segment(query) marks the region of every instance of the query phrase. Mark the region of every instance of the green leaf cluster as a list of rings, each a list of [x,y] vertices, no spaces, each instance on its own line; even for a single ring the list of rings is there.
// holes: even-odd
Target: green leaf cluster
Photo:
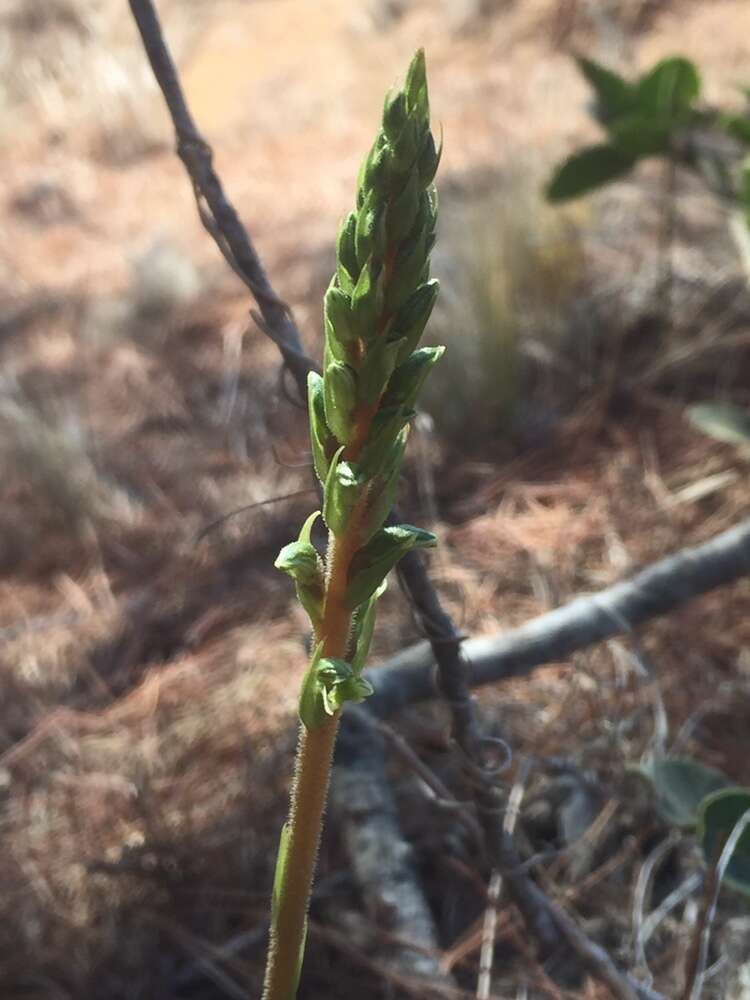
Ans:
[[[667,823],[686,830],[695,830],[707,864],[714,866],[724,844],[735,825],[750,808],[750,789],[736,787],[727,775],[696,760],[685,757],[663,757],[635,770],[652,785],[657,809]],[[724,875],[724,883],[750,897],[750,827],[747,827],[737,843]]]
[[[750,410],[730,403],[717,402],[694,404],[687,409],[687,416],[691,423],[705,434],[717,440],[737,446],[744,452],[750,451]]]
[[[336,269],[324,299],[325,348],[322,376],[311,372],[307,383],[312,457],[316,473],[323,486],[323,516],[332,544],[345,539],[351,555],[344,602],[354,622],[346,660],[314,657],[306,677],[299,713],[306,727],[318,727],[347,700],[359,701],[368,693],[360,676],[372,634],[376,603],[388,573],[408,550],[435,545],[435,535],[409,525],[383,527],[394,501],[417,396],[426,377],[443,352],[441,347],[419,348],[419,342],[436,301],[438,282],[430,278],[430,253],[434,243],[438,204],[433,182],[442,152],[431,131],[424,53],[420,50],[411,62],[403,88],[387,94],[378,132],[358,174],[355,209],[346,216],[338,232]],[[324,620],[327,565],[310,541],[311,519],[296,542],[283,548],[276,565],[294,577],[299,597],[315,628]]]
[[[626,174],[639,160],[654,156],[673,156],[676,138],[699,120],[700,113],[696,106],[701,90],[700,76],[694,64],[683,57],[671,57],[661,61],[635,81],[628,81],[616,73],[585,57],[578,57],[578,68],[592,89],[594,96],[594,115],[606,132],[606,141],[576,151],[556,169],[547,187],[547,198],[554,202],[562,202],[588,193]]]

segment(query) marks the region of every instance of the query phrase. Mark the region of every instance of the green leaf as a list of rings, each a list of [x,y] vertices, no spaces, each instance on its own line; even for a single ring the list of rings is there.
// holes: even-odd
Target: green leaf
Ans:
[[[354,654],[352,660],[352,668],[354,673],[357,677],[364,668],[368,656],[374,629],[377,602],[387,588],[387,583],[385,579],[372,596],[355,610],[353,617],[353,632]]]
[[[728,403],[704,403],[691,406],[687,411],[688,417],[691,423],[704,433],[717,440],[745,448],[750,447],[750,410]]]
[[[289,824],[285,822],[281,829],[273,884],[271,910],[272,908],[272,921],[275,923],[277,919],[281,896],[285,879],[289,843],[291,836]]]
[[[272,892],[271,911],[271,921],[273,928],[277,925],[280,903],[286,880],[286,873],[288,865],[288,857],[291,838],[291,829],[288,823],[284,823],[281,830]],[[307,932],[307,918],[305,924],[300,944],[300,948],[295,973],[295,983],[294,990],[295,994],[299,984],[304,956]]]
[[[308,376],[308,405],[311,440],[311,447],[315,471],[320,481],[324,482],[328,473],[330,459],[338,446],[337,442],[329,428],[325,416],[324,393],[324,385],[323,378],[315,372],[310,372]]]
[[[746,224],[750,227],[750,156],[747,156],[743,162],[740,169],[739,190],[739,199],[744,211]]]
[[[596,96],[596,116],[603,125],[634,108],[636,101],[636,89],[622,77],[593,60],[581,56],[576,59],[577,64],[580,71],[594,91]]]
[[[672,57],[660,61],[646,74],[640,80],[637,86],[637,105],[647,113],[675,117],[688,110],[699,96],[701,88],[700,76],[694,63],[683,57]]]
[[[323,705],[320,688],[320,681],[317,670],[322,657],[324,643],[320,642],[315,649],[309,666],[302,683],[299,706],[299,718],[308,730],[318,728],[326,721],[327,714]]]
[[[347,605],[352,610],[367,600],[377,589],[390,571],[403,556],[414,548],[433,547],[437,544],[436,536],[430,532],[408,525],[384,527],[357,553],[351,564],[346,596]]]
[[[356,404],[357,383],[354,371],[347,365],[338,361],[332,361],[326,365],[323,388],[325,416],[326,422],[339,442],[343,444],[348,442],[354,430],[353,415]]]
[[[334,535],[338,537],[345,533],[352,512],[362,494],[365,484],[354,465],[339,458],[332,466],[325,485],[323,514],[325,522]]]
[[[682,828],[692,828],[698,823],[700,802],[709,794],[730,785],[730,779],[721,772],[690,758],[673,758],[668,757],[654,760],[644,766],[637,768],[638,772],[653,785],[657,808],[667,823]]]
[[[394,443],[386,463],[374,480],[367,493],[365,514],[363,518],[362,529],[364,541],[368,541],[383,525],[394,504],[399,482],[408,435],[408,426],[401,430]]]
[[[627,155],[613,145],[601,144],[584,148],[574,153],[557,168],[546,189],[546,196],[550,202],[561,202],[587,194],[621,177],[630,171],[635,162],[634,158]]]
[[[739,142],[750,147],[750,119],[747,115],[731,114],[722,114],[719,119],[719,124],[727,133]]]
[[[727,840],[737,823],[750,808],[750,788],[730,788],[709,794],[701,805],[699,824],[699,837],[706,862],[710,866],[715,865]],[[724,874],[724,882],[745,895],[750,897],[750,826],[746,826],[732,855]]]
[[[637,111],[613,121],[610,130],[611,143],[623,154],[633,160],[650,156],[667,154],[670,150],[670,141],[675,122],[671,119]]]

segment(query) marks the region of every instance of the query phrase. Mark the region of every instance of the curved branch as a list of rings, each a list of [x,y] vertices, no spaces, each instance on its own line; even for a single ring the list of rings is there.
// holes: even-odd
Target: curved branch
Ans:
[[[629,579],[615,584],[596,594],[580,597],[519,627],[495,636],[469,639],[463,643],[463,652],[471,666],[470,686],[476,687],[527,674],[537,666],[561,660],[576,651],[631,629],[641,623],[671,611],[693,598],[750,574],[750,522],[749,518],[703,544],[682,550],[648,567]],[[403,707],[438,696],[434,676],[435,660],[429,643],[423,642],[396,655],[365,674],[376,691],[368,700],[368,708],[381,717],[390,716]]]

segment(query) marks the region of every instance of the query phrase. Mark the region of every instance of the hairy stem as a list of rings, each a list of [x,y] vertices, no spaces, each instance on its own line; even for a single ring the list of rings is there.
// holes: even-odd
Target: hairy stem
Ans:
[[[294,1000],[300,956],[304,943],[306,921],[328,789],[333,752],[339,721],[338,713],[321,727],[310,731],[301,725],[290,811],[290,836],[285,874],[281,887],[278,913],[272,929],[263,996],[264,1000]]]
[[[340,717],[340,711],[319,728],[311,730],[301,725],[291,798],[287,855],[279,891],[279,906],[272,928],[264,988],[263,1000],[293,1000],[296,992],[300,955],[304,946],[306,923],[327,797],[335,743]],[[323,618],[316,632],[315,642],[323,642],[323,655],[344,658],[351,626],[351,612],[345,604],[346,586],[351,560],[360,543],[360,512],[355,511],[350,521],[346,534],[336,540],[330,532],[328,552],[329,572]]]

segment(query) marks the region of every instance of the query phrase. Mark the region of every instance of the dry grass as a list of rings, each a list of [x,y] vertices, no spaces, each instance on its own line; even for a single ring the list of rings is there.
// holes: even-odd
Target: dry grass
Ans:
[[[9,0],[0,15],[0,134],[25,138],[41,130],[62,136],[77,132],[79,140],[87,133],[91,152],[111,162],[128,162],[163,144],[167,136],[160,114],[155,84],[136,43],[137,37],[131,20],[115,0],[52,0],[43,4],[29,4],[22,0]],[[208,6],[197,0],[189,4],[164,4],[177,52],[187,50],[198,29],[198,17],[206,24]]]
[[[427,386],[424,402],[441,434],[460,441],[470,428],[480,448],[487,437],[539,434],[556,417],[555,409],[564,403],[564,394],[552,390],[553,383],[570,376],[569,347],[585,295],[586,279],[584,251],[581,231],[582,211],[562,212],[545,205],[542,195],[543,177],[531,164],[487,179],[476,194],[469,190],[443,200],[442,226],[435,270],[441,280],[441,297],[429,331],[430,340],[447,345],[446,357]]]
[[[121,3],[47,4],[42,22],[26,3],[10,3],[3,12],[4,128],[17,139],[7,164],[0,280],[3,308],[0,403],[2,485],[0,615],[0,812],[5,847],[0,862],[0,978],[3,997],[210,1000],[259,990],[268,893],[292,750],[295,691],[304,663],[304,621],[272,559],[314,503],[305,496],[238,515],[198,542],[200,528],[230,509],[310,485],[305,420],[282,397],[274,348],[247,326],[247,301],[213,275],[219,266],[196,222],[189,189],[168,151],[142,162],[116,146],[118,130],[140,155],[164,137],[164,122]],[[608,340],[582,342],[575,321],[578,285],[585,275],[590,316],[630,329],[653,299],[653,266],[633,285],[633,261],[652,256],[654,223],[637,188],[623,189],[577,232],[538,203],[535,186],[509,171],[491,197],[445,199],[446,243],[467,247],[443,263],[453,368],[447,367],[467,427],[496,403],[492,433],[544,405],[565,413],[514,449],[488,435],[473,461],[443,433],[433,435],[433,492],[403,490],[409,517],[421,524],[436,509],[443,543],[432,564],[448,606],[467,632],[489,634],[686,544],[706,538],[747,513],[746,468],[733,450],[705,440],[682,419],[682,395],[742,390],[748,348],[725,343],[747,321],[743,300],[716,307],[708,328],[696,307],[731,278],[720,225],[687,218],[679,255],[677,327],[695,337],[687,357],[635,351],[625,339],[613,363]],[[350,199],[357,157],[368,139],[382,93],[418,39],[434,49],[434,97],[447,131],[445,177],[470,192],[469,169],[550,160],[587,129],[577,81],[564,56],[551,52],[556,3],[514,4],[475,35],[448,36],[431,3],[415,3],[385,35],[364,36],[338,0],[320,8],[285,0],[277,5],[161,5],[203,122],[217,141],[221,168],[274,273],[312,336],[319,328],[319,288],[330,267],[330,234]],[[504,729],[519,755],[568,757],[616,798],[625,786],[624,768],[654,743],[654,687],[664,699],[671,737],[690,719],[684,748],[749,782],[737,707],[747,699],[748,587],[740,584],[643,631],[655,683],[642,680],[622,646],[602,648],[481,697],[486,720]],[[631,791],[583,846],[567,846],[559,822],[566,790],[539,764],[527,793],[524,850],[547,852],[538,875],[626,965],[634,960],[624,903],[646,855],[666,832]],[[389,987],[376,959],[381,932],[350,929],[360,906],[334,832],[325,845],[306,988],[309,996],[380,998]],[[403,823],[415,846],[446,951],[470,932],[488,875],[474,850],[395,763],[391,767]],[[505,913],[494,987],[497,996],[549,996],[549,985]],[[686,906],[665,923],[646,951],[660,986],[677,982],[691,914]],[[467,793],[453,758],[436,748],[437,709],[403,721],[404,730],[461,798]],[[386,601],[376,649],[384,656],[417,637],[395,586]],[[670,21],[679,7],[700,20],[717,14],[669,3],[660,12],[669,30],[643,39],[651,47],[695,36],[694,20]],[[24,214],[24,195],[43,182],[59,185],[75,211]],[[657,887],[655,902],[696,864],[687,841]],[[654,372],[647,389],[600,384],[621,362],[626,373]],[[456,981],[474,989],[477,955],[468,945]],[[596,997],[602,992],[563,969],[569,995]],[[576,367],[576,378],[556,377],[550,356]],[[722,934],[736,903],[727,895],[720,918]],[[574,38],[593,38],[591,25],[579,22]],[[714,476],[709,492],[687,489]]]

